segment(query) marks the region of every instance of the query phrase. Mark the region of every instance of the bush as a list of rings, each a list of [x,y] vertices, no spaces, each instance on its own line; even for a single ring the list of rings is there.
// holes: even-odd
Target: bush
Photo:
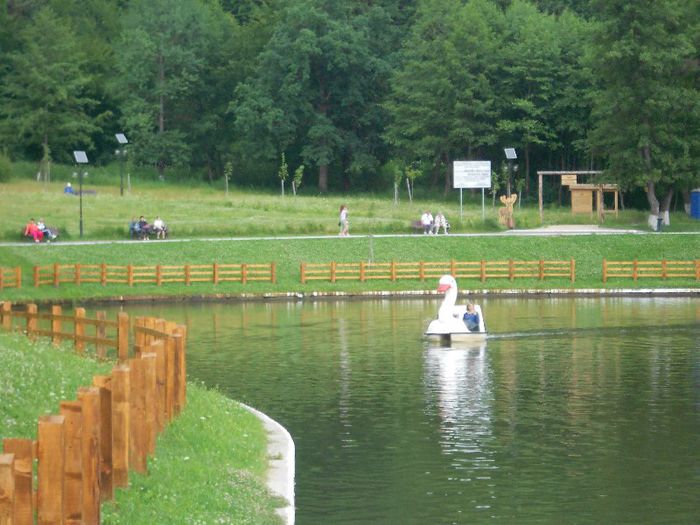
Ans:
[[[0,153],[0,182],[8,182],[12,178],[13,170],[13,166],[11,161],[9,157],[4,153]]]

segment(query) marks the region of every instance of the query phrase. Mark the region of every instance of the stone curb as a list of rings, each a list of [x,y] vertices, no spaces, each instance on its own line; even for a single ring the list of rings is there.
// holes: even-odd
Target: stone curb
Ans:
[[[241,402],[239,404],[259,418],[268,434],[267,454],[268,458],[267,487],[272,493],[285,501],[286,505],[277,509],[278,514],[286,525],[293,525],[295,520],[295,495],[294,490],[295,468],[295,445],[289,432],[280,424],[265,414]]]

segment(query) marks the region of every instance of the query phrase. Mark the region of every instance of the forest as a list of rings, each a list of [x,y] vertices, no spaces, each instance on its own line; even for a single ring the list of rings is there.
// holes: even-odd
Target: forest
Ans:
[[[16,0],[7,0],[0,14],[0,153],[7,161],[33,161],[40,176],[52,162],[71,163],[73,150],[85,150],[92,164],[114,163],[116,151],[126,152],[129,166],[150,166],[161,178],[194,179],[260,187],[278,186],[291,172],[307,191],[383,191],[408,177],[433,190],[446,192],[452,187],[451,172],[454,160],[491,160],[495,173],[504,172],[504,147],[516,148],[518,161],[515,184],[530,190],[537,170],[603,170],[606,180],[643,195],[651,213],[667,210],[675,193],[688,201],[690,191],[700,185],[700,4],[695,0]],[[119,132],[129,138],[125,149],[114,137]]]

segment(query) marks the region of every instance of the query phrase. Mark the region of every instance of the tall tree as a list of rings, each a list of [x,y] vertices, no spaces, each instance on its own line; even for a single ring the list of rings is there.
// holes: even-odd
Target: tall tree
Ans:
[[[365,140],[367,127],[373,127],[372,109],[377,99],[377,78],[381,68],[379,59],[372,53],[366,17],[360,16],[364,11],[351,3],[322,0],[300,0],[289,5],[264,51],[260,55],[256,75],[237,90],[238,102],[234,108],[239,132],[246,137],[252,151],[269,160],[290,149],[297,149],[305,164],[318,167],[318,186],[320,191],[327,191],[329,183],[329,169],[331,165],[340,167],[344,175],[358,165],[363,167],[372,162],[372,153]]]
[[[26,148],[34,158],[47,158],[50,150],[56,159],[66,161],[70,160],[70,152],[75,149],[90,149],[93,145],[91,135],[99,129],[95,119],[89,116],[88,111],[96,105],[96,101],[86,95],[86,88],[92,80],[86,72],[87,61],[74,36],[75,30],[50,8],[46,7],[37,12],[33,21],[22,29],[19,36],[21,48],[8,55],[8,67],[0,93],[0,129],[7,143],[16,149]]]
[[[204,108],[198,102],[206,85],[208,61],[212,56],[216,45],[223,40],[222,27],[218,22],[222,12],[203,2],[181,2],[177,0],[136,0],[130,3],[117,58],[119,75],[116,81],[116,89],[121,94],[124,119],[138,162],[155,164],[162,177],[167,166],[187,166],[191,161],[195,149],[201,145],[191,135],[193,123],[201,123],[208,115],[202,113]]]
[[[496,29],[501,18],[498,10],[490,1],[474,0],[463,5],[457,0],[424,0],[418,4],[415,23],[404,47],[402,64],[391,79],[392,92],[386,104],[391,117],[385,136],[405,161],[424,160],[434,167],[434,173],[444,169],[444,188],[447,192],[451,186],[450,165],[456,155],[471,157],[483,147],[491,144],[496,140],[493,130],[494,108],[493,73],[497,48]]]
[[[693,0],[639,0],[635,2],[620,0],[593,0],[600,22],[596,33],[592,63],[600,88],[594,99],[595,127],[590,136],[594,151],[606,158],[608,171],[615,175],[624,188],[640,186],[645,188],[650,211],[654,218],[659,212],[668,211],[674,189],[690,177],[697,181],[697,149],[700,124],[698,109],[700,102],[697,80],[697,3]]]

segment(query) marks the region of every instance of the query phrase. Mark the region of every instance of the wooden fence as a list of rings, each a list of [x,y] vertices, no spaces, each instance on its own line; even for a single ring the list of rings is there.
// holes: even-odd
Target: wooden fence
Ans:
[[[276,282],[276,266],[274,262],[269,264],[222,264],[216,263],[205,265],[153,265],[147,266],[131,265],[87,264],[56,264],[44,266],[35,266],[33,270],[34,286],[51,285],[57,287],[63,283],[71,283],[79,286],[84,283],[98,283],[104,286],[115,283],[133,286],[137,284],[154,284],[158,286],[169,283],[183,283],[188,286],[193,283],[203,282],[217,284],[224,282],[240,282],[244,284],[254,281]]]
[[[483,282],[489,279],[506,279],[533,278],[541,280],[552,277],[567,277],[571,282],[575,282],[575,259],[567,261],[548,261],[544,260],[528,261],[519,261],[510,259],[503,261],[482,261],[466,262],[453,260],[448,262],[404,262],[370,263],[366,262],[344,263],[333,262],[325,263],[301,263],[301,283],[313,280],[320,280],[334,282],[341,280],[355,280],[364,281],[380,279],[395,281],[401,279],[421,280],[437,278],[449,273],[457,278],[478,279]]]
[[[61,401],[58,414],[39,416],[37,440],[9,438],[3,439],[3,452],[0,456],[0,524],[25,525],[66,523],[96,524],[100,522],[100,502],[113,499],[115,487],[129,487],[129,469],[143,473],[147,472],[147,459],[154,452],[156,437],[186,404],[185,327],[161,320],[137,317],[134,328],[134,350],[131,357],[120,354],[120,361],[108,376],[95,376],[91,385],[78,389],[76,401]],[[23,316],[26,311],[36,313],[36,306],[30,304],[24,312],[13,312],[2,303],[2,327],[13,327],[12,316],[34,321],[45,318],[51,323],[65,320],[61,314],[56,319],[39,315]],[[27,335],[44,335],[38,327]]]
[[[641,278],[654,278],[658,279],[681,278],[691,278],[696,280],[700,280],[700,260],[681,260],[641,261],[637,260],[629,261],[609,261],[603,258],[603,282],[607,282],[608,278],[630,278],[636,281]]]
[[[21,288],[22,278],[21,267],[9,268],[0,267],[0,289],[12,287],[17,288]]]

